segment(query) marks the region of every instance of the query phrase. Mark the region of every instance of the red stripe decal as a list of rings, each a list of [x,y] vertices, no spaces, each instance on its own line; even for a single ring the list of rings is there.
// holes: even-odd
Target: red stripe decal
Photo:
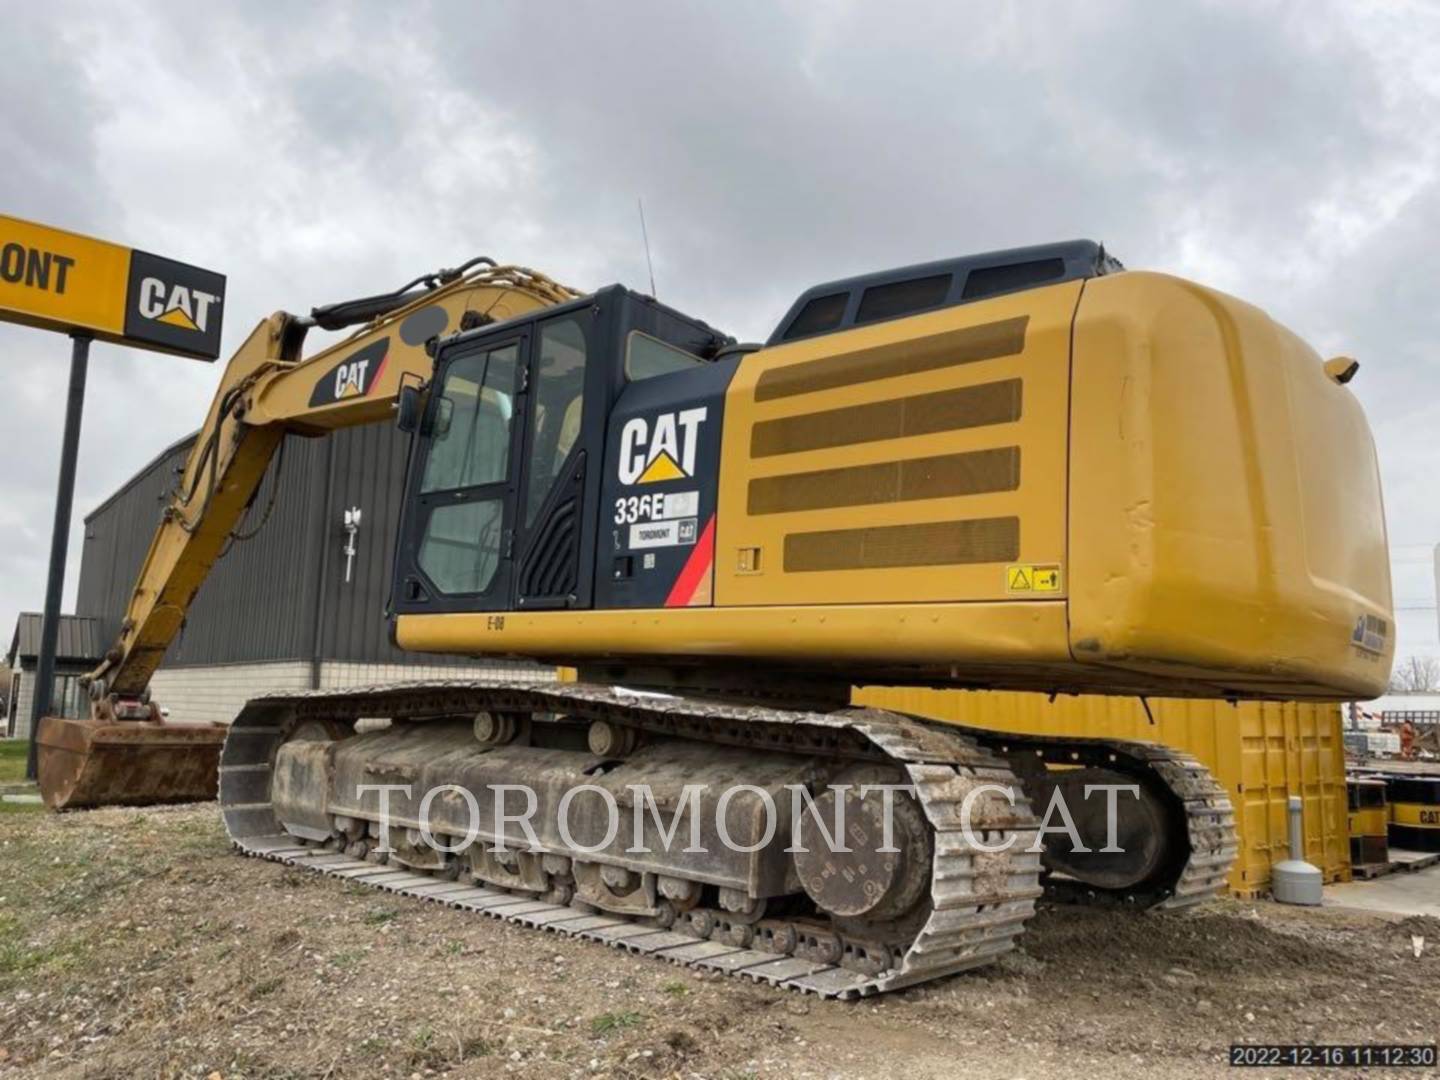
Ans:
[[[696,545],[677,578],[665,602],[666,607],[688,606],[696,591],[713,564],[715,515],[711,515]]]
[[[381,357],[380,362],[370,382],[370,386],[364,392],[366,397],[377,386],[378,386],[388,360],[389,343],[387,338],[385,351]]]

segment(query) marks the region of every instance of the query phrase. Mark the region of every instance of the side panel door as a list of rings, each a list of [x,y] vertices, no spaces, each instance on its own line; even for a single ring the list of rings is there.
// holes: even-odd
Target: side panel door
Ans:
[[[511,608],[520,453],[524,438],[526,370],[530,337],[527,329],[469,343],[467,348],[452,355],[437,374],[411,464],[397,560],[397,585],[394,606],[397,612],[505,611]]]
[[[1071,328],[1082,282],[1072,281],[774,346],[745,357],[728,392],[723,436],[715,583],[716,606],[865,604],[1064,600]]]
[[[740,361],[736,357],[653,375],[635,374],[617,402],[608,432],[601,506],[596,605],[598,609],[708,606],[712,603],[719,458],[726,389]],[[630,343],[649,341],[653,349],[659,344],[637,333]]]

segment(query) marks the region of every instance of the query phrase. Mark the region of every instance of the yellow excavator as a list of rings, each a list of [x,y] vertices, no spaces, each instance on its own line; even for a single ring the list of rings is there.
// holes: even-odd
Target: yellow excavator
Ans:
[[[479,261],[387,294],[262,322],[234,355],[142,570],[117,642],[90,678],[91,720],[43,722],[41,788],[52,807],[175,795],[143,780],[150,738],[158,775],[218,764],[221,814],[241,851],[463,909],[825,996],[866,996],[984,964],[1012,947],[1040,897],[1150,909],[1184,907],[1216,894],[1235,853],[1234,813],[1223,791],[1194,759],[1150,743],[1009,735],[850,704],[856,683],[1242,699],[1363,700],[1385,688],[1395,641],[1377,460],[1346,356],[1326,361],[1252,305],[1173,276],[1127,271],[1095,242],[1073,241],[946,260],[823,284],[803,292],[763,345],[740,344],[712,327],[618,284],[584,295],[529,270]],[[530,658],[577,669],[575,681],[421,682],[252,699],[223,733],[160,721],[146,688],[206,574],[250,509],[282,439],[387,420],[411,437],[389,612],[394,639],[407,650]],[[796,843],[804,810],[844,831],[839,844]],[[307,328],[358,328],[343,342],[302,359]],[[635,817],[637,833],[606,831],[605,803]],[[1129,793],[1107,806],[1088,790],[1104,783]],[[685,809],[701,831],[671,842]],[[1058,795],[1076,820],[1048,827]],[[493,792],[528,792],[522,814]]]

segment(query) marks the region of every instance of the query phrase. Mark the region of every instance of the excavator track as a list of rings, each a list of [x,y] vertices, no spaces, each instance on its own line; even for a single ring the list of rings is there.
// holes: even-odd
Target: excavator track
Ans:
[[[814,712],[565,683],[423,682],[269,697],[250,701],[231,728],[220,762],[220,798],[228,833],[241,852],[406,896],[589,940],[700,970],[717,971],[824,997],[855,998],[903,988],[989,963],[1012,948],[1043,893],[1041,855],[1030,850],[1038,823],[1023,795],[1009,804],[978,802],[970,832],[962,829],[961,802],[981,783],[1024,790],[1008,759],[1044,755],[1030,742],[869,708]],[[363,718],[417,727],[478,715],[606,723],[650,738],[702,744],[718,755],[734,747],[747,757],[821,762],[832,768],[875,767],[903,773],[923,817],[927,862],[923,896],[881,936],[818,908],[748,920],[715,904],[640,914],[598,909],[573,893],[510,887],[462,871],[455,862],[427,871],[338,838],[282,824],[273,792],[280,748],[297,733],[325,728],[346,737]],[[1174,882],[1143,898],[1143,906],[1175,906],[1213,893],[1214,867],[1206,858],[1206,827],[1217,829],[1213,854],[1224,854],[1226,836],[1223,813],[1206,826],[1202,802],[1214,808],[1213,780],[1160,748],[1127,743],[1090,748],[1108,761],[1145,759],[1168,782],[1188,786],[1196,804],[1191,857]],[[1069,895],[1052,883],[1049,892],[1060,899],[1094,900],[1094,892]],[[1055,752],[1075,753],[1073,741],[1056,741]]]
[[[1176,845],[1176,855],[1146,881],[1122,888],[1107,888],[1049,873],[1044,881],[1046,899],[1061,903],[1172,911],[1209,901],[1224,891],[1239,844],[1232,805],[1226,792],[1203,764],[1186,754],[1158,744],[1108,739],[1007,735],[975,731],[980,742],[1013,763],[1020,754],[1044,764],[1108,769],[1130,779],[1146,782],[1169,802],[1173,827],[1184,832],[1184,842]]]

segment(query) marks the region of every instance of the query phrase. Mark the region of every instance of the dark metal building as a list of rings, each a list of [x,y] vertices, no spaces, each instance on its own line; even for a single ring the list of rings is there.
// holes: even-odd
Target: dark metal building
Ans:
[[[437,667],[435,674],[507,674],[529,665],[402,652],[391,643],[385,617],[408,439],[389,424],[374,424],[316,438],[289,436],[261,486],[242,531],[252,530],[264,520],[253,539],[233,543],[202,586],[183,629],[152,684],[155,694],[176,718],[227,720],[247,697],[270,690],[356,684],[422,676]],[[87,517],[76,613],[96,620],[105,646],[114,639],[163,508],[182,471],[195,436],[170,445]],[[362,516],[352,541],[346,526],[346,512],[359,509]]]
[[[55,671],[52,695],[52,709],[56,714],[77,717],[88,713],[88,702],[78,679],[96,666],[104,650],[102,629],[98,619],[62,615],[58,626]],[[6,705],[0,717],[0,737],[28,737],[43,618],[40,613],[22,612],[18,617],[2,671],[9,671],[8,685],[0,690],[0,698]]]

